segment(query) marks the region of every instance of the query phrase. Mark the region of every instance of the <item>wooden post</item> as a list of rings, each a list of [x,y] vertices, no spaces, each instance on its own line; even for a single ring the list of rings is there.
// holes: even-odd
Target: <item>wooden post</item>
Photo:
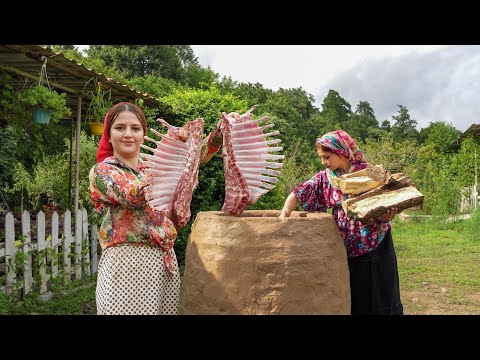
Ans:
[[[80,208],[75,214],[75,260],[74,264],[75,272],[75,279],[77,280],[81,279],[81,267],[82,253],[81,255],[82,247],[82,211]]]
[[[52,278],[55,278],[58,274],[58,259],[59,261],[58,252],[58,246],[59,242],[58,233],[59,233],[58,229],[59,221],[58,214],[55,210],[52,215],[51,226],[51,245],[50,243],[52,253],[51,260]]]
[[[6,267],[5,290],[7,295],[11,295],[15,281],[16,277],[15,264],[15,255],[16,253],[15,242],[14,216],[10,212],[5,215],[5,263]]]
[[[79,161],[80,149],[81,117],[81,113],[82,97],[78,95],[77,100],[77,108],[76,131],[76,142],[75,165],[75,189],[74,208],[74,212],[75,216],[77,215],[79,199]]]
[[[98,254],[97,247],[98,249],[97,238],[97,226],[96,224],[92,224],[91,229],[91,238],[90,249],[92,262],[91,263],[91,271],[92,275],[97,273],[98,263]]]
[[[27,211],[23,211],[22,216],[22,236],[24,237],[25,241],[23,245],[23,251],[26,256],[26,260],[24,264],[24,296],[28,294],[31,290],[32,285],[33,281],[32,270],[32,257],[31,250],[33,250],[31,240],[31,236],[30,215]]]
[[[47,246],[45,236],[45,215],[42,210],[37,213],[36,225],[37,243],[37,258],[39,266],[40,282],[41,280],[40,287],[40,294],[47,293],[47,284],[46,261],[46,253],[41,254],[42,251],[46,249]]]
[[[71,214],[70,210],[66,210],[64,214],[64,228],[63,226],[64,231],[63,236],[64,234],[63,245],[63,253],[64,273],[65,271],[64,277],[65,283],[71,282],[71,257],[69,256],[71,253],[72,236],[71,227]]]
[[[83,265],[82,267],[84,271],[84,277],[89,276],[90,274],[90,259],[88,226],[88,215],[86,209],[82,209],[82,216],[83,220],[82,222],[83,226],[82,231],[82,251],[85,246],[86,250],[83,256]]]

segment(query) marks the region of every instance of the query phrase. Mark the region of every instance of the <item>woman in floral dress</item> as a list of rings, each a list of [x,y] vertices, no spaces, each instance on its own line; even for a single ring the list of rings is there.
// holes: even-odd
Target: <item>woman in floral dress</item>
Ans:
[[[178,232],[173,221],[160,212],[151,208],[145,198],[144,189],[148,185],[144,170],[139,160],[140,148],[147,131],[147,122],[144,112],[133,103],[120,103],[113,106],[106,115],[104,122],[104,130],[97,153],[97,164],[92,167],[89,175],[90,183],[89,190],[95,209],[100,215],[101,222],[98,239],[103,251],[99,263],[96,292],[97,314],[113,315],[118,314],[177,314],[180,295],[180,281],[178,265],[173,246]],[[206,162],[217,152],[222,141],[220,132],[216,128],[204,141],[201,156],[201,163]],[[181,128],[177,138],[182,141],[186,141],[189,132]]]
[[[340,204],[346,197],[339,188],[340,175],[357,171],[365,168],[367,163],[364,155],[350,135],[342,130],[337,130],[326,134],[316,140],[316,147],[317,153],[326,169],[319,172],[309,180],[297,186],[287,198],[281,214],[280,220],[290,216],[291,212],[299,202],[305,211],[315,211],[326,212],[328,208],[333,208],[332,213],[339,229],[346,248],[350,277],[351,299],[351,314],[403,314],[403,308],[400,297],[399,281],[396,256],[391,233],[391,220],[396,216],[397,208],[390,209],[379,219],[365,223],[348,219]]]

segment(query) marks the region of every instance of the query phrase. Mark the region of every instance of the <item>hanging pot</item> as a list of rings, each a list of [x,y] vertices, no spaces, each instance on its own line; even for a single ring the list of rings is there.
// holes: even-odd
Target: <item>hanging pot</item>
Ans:
[[[102,123],[89,123],[90,131],[91,134],[95,136],[101,136],[103,133],[104,128],[104,124]]]
[[[50,120],[53,110],[41,108],[37,108],[33,110],[33,116],[34,122],[41,124],[48,124]]]

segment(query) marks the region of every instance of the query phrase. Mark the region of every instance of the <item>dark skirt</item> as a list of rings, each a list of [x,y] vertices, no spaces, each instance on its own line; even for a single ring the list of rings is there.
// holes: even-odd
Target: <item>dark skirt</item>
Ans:
[[[351,258],[348,258],[348,262],[350,274],[351,302],[351,315],[403,315],[403,308],[400,297],[399,277],[398,275],[397,260],[394,248],[391,230],[385,234],[385,237],[378,247],[378,248],[365,255]]]

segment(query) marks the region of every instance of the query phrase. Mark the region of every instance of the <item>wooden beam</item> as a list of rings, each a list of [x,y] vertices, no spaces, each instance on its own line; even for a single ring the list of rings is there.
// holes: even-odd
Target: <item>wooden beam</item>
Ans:
[[[40,80],[39,76],[33,75],[15,68],[7,65],[4,65],[0,64],[0,68],[1,68],[7,71],[12,72],[18,75],[34,80],[38,82]],[[49,84],[54,87],[62,90],[72,94],[76,94],[77,96],[78,92],[77,91],[69,87],[56,83]],[[42,83],[46,84],[46,80],[42,79]]]

